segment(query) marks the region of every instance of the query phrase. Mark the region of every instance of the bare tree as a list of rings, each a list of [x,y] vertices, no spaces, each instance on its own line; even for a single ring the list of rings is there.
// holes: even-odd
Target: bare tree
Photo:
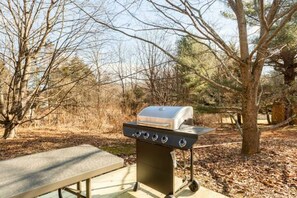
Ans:
[[[113,58],[112,56],[113,62],[111,63],[112,73],[112,81],[108,83],[112,83],[116,86],[117,85],[120,87],[121,93],[119,97],[120,98],[121,108],[122,113],[134,114],[136,109],[138,108],[138,103],[136,100],[134,91],[140,86],[138,83],[138,74],[139,76],[138,66],[133,59],[133,55],[131,55],[131,51],[127,49],[127,43],[120,42],[113,51]]]
[[[224,90],[240,94],[241,96],[243,122],[242,129],[243,133],[242,148],[243,155],[250,155],[260,151],[260,134],[257,124],[257,118],[261,93],[259,89],[261,73],[266,59],[268,55],[268,46],[272,40],[293,16],[297,9],[297,3],[284,0],[273,0],[269,8],[266,8],[266,1],[260,0],[251,2],[255,8],[257,15],[254,17],[260,22],[257,30],[253,36],[249,36],[249,27],[247,23],[248,12],[242,0],[235,1],[231,0],[224,1],[235,15],[237,23],[237,34],[239,45],[239,53],[233,50],[229,43],[212,24],[207,20],[204,15],[216,1],[193,1],[189,0],[161,1],[148,0],[146,1],[136,1],[137,5],[133,7],[132,4],[123,4],[123,2],[116,1],[122,8],[121,12],[129,15],[138,22],[146,27],[135,28],[131,27],[131,23],[116,25],[109,20],[103,21],[95,17],[92,17],[94,21],[98,23],[132,38],[138,39],[153,45],[161,50],[181,65],[185,67],[192,67],[177,59],[175,54],[156,43],[141,36],[140,31],[147,31],[162,30],[170,35],[188,36],[197,41],[209,47],[221,62],[222,68],[226,66],[223,59],[219,58],[222,51],[229,57],[234,60],[240,71],[240,78],[230,75],[238,85],[237,89],[223,85],[198,73],[197,74],[205,81]],[[141,3],[151,6],[150,9],[154,9],[159,17],[156,21],[151,21],[157,17],[149,17],[142,15],[136,15],[137,9],[141,10]],[[258,42],[252,46],[252,40],[257,36]],[[90,16],[89,12],[85,11],[86,14]]]
[[[9,0],[4,0],[0,2],[0,41],[1,45],[0,52],[0,58],[4,65],[5,70],[8,74],[5,79],[1,78],[0,95],[0,124],[5,127],[4,138],[12,138],[16,136],[16,129],[20,124],[37,119],[43,118],[57,108],[62,101],[78,80],[84,78],[85,75],[76,78],[76,82],[66,81],[59,79],[54,80],[54,73],[57,73],[60,66],[77,48],[81,46],[81,42],[87,38],[86,30],[88,29],[88,20],[84,18],[79,18],[79,12],[66,0],[57,0],[53,1],[45,0],[36,1],[20,0],[13,1]],[[50,94],[58,94],[52,89],[64,87],[65,82],[67,86],[59,101],[56,101],[54,106],[38,115],[32,113],[38,103],[45,108],[49,107],[48,99],[54,96]]]
[[[175,78],[176,72],[174,66],[171,62],[169,58],[159,49],[155,46],[142,42],[138,42],[137,50],[140,63],[141,67],[140,75],[142,75],[144,79],[143,79],[145,83],[148,90],[148,100],[150,104],[157,105],[155,104],[164,105],[173,104],[175,100],[173,94],[175,94]],[[151,36],[151,40],[164,46],[167,45],[163,42],[164,38],[160,35],[156,34]]]

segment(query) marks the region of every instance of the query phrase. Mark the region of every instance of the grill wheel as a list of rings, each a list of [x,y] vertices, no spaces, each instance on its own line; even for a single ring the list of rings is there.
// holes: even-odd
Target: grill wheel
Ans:
[[[189,186],[189,189],[193,192],[195,192],[199,190],[200,186],[199,182],[195,179],[194,178],[192,182]]]

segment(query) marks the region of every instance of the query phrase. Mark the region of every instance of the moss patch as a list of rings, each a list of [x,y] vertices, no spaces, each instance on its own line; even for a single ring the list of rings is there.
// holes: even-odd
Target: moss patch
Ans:
[[[136,152],[135,147],[135,145],[131,144],[119,144],[121,145],[111,146],[102,146],[101,149],[105,151],[109,152],[115,155],[130,155],[135,153]]]

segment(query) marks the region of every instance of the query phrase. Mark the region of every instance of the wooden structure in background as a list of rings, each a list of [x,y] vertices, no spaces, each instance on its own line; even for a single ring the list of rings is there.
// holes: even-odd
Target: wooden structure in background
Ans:
[[[285,119],[285,107],[283,103],[279,102],[274,102],[272,106],[272,124],[276,124],[284,121]]]
[[[285,104],[281,102],[274,102],[272,106],[272,124],[277,124],[282,122],[285,121],[286,117],[285,116]],[[297,114],[297,105],[294,105],[293,110],[293,114]],[[293,124],[297,124],[297,118],[296,118],[292,120]]]

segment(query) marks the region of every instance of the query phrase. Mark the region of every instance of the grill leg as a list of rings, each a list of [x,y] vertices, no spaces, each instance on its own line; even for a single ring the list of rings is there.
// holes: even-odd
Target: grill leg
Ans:
[[[191,162],[190,167],[190,180],[193,181],[194,179],[194,173],[193,158],[193,150],[191,147],[190,152],[190,164]]]
[[[190,151],[191,155],[190,153],[191,158],[190,160],[191,166],[190,171],[191,169],[190,174],[190,183],[189,187],[192,192],[195,192],[199,190],[200,186],[199,182],[195,179],[194,178],[194,171],[193,158],[194,154],[193,156],[193,148],[191,148]]]
[[[139,182],[137,182],[134,184],[133,191],[135,191],[136,192],[139,188]]]

